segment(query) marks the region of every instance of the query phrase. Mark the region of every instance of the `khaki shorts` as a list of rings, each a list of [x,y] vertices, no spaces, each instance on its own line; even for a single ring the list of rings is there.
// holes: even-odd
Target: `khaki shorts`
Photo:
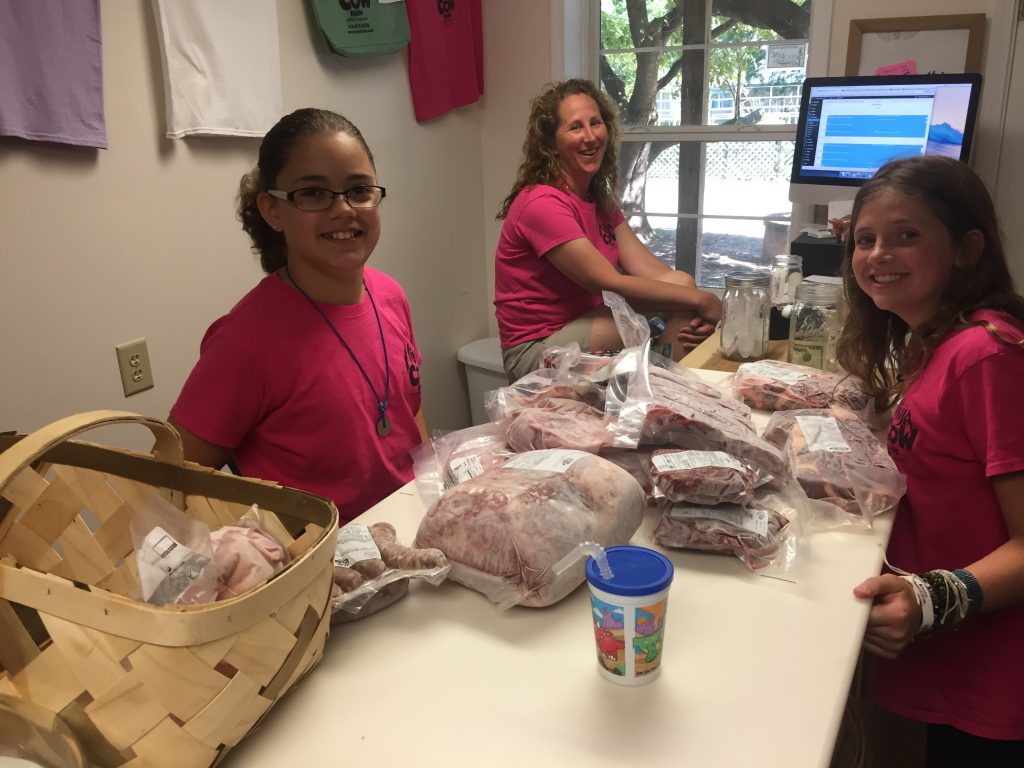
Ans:
[[[577,343],[582,351],[586,352],[590,350],[590,342],[593,317],[588,313],[570,322],[548,337],[541,339],[531,340],[502,351],[504,368],[510,383],[539,368],[543,354],[548,348],[567,346],[573,342]]]

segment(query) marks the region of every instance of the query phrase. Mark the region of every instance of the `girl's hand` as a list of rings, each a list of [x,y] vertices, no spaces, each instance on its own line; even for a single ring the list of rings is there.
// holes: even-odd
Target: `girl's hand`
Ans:
[[[892,659],[897,657],[913,639],[922,624],[922,611],[914,592],[914,587],[904,579],[892,574],[869,578],[854,588],[854,595],[859,598],[868,598],[873,600],[863,643],[864,650],[882,657]]]

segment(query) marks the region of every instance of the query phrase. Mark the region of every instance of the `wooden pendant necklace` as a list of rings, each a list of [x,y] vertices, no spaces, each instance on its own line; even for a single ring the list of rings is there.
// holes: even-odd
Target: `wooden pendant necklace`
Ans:
[[[379,437],[386,437],[391,431],[391,423],[386,413],[389,405],[390,369],[382,325],[374,299],[364,280],[363,285],[365,291],[370,300],[378,327],[384,358],[384,364],[386,375],[385,380],[384,397],[379,397],[370,378],[353,351],[332,322],[321,308],[296,281],[291,274],[286,263],[284,267],[285,273],[292,284],[319,314],[348,353],[366,381],[373,395],[378,413],[378,418],[376,422],[376,430]]]

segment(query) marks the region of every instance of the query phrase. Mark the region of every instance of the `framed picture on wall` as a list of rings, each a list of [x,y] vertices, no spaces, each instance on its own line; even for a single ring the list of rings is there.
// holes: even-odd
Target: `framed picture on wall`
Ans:
[[[986,18],[985,14],[955,14],[947,15],[851,20],[848,40],[846,68],[846,75],[882,75],[981,72],[983,44]]]

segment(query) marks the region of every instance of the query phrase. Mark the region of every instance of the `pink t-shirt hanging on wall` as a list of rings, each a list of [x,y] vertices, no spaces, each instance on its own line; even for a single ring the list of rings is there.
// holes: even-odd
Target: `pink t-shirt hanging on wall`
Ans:
[[[481,0],[406,0],[411,39],[409,47],[409,77],[416,120],[422,122],[438,117],[454,108],[476,102],[483,93],[482,23]]]

